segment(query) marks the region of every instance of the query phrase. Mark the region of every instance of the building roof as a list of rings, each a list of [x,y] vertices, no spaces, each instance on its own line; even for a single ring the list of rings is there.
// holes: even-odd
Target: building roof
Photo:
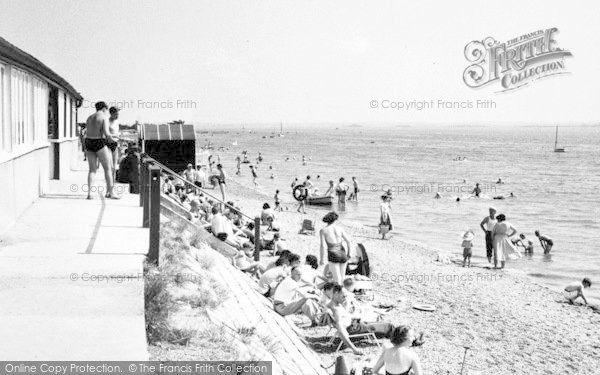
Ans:
[[[179,140],[195,140],[195,134],[194,125],[190,124],[164,124],[160,125],[150,124],[145,124],[141,126],[140,133],[140,137],[144,140],[176,141]]]
[[[82,100],[83,98],[80,93],[75,90],[68,82],[36,58],[27,53],[0,37],[0,58],[8,62],[29,70],[38,74],[53,82],[61,88],[74,96],[77,100]]]

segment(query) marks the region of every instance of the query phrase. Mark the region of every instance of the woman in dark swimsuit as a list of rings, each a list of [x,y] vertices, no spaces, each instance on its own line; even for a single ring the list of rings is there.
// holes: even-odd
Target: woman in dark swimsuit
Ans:
[[[320,263],[324,265],[323,258],[324,258],[325,246],[327,247],[327,257],[330,264],[329,268],[333,275],[333,282],[341,285],[346,272],[347,261],[349,257],[349,249],[351,249],[350,241],[342,228],[334,224],[338,218],[338,214],[332,211],[327,214],[322,220],[328,225],[320,231],[321,248],[320,255]],[[347,250],[343,249],[342,242],[345,242],[347,246]]]
[[[390,339],[392,346],[385,347],[381,355],[373,369],[373,373],[377,374],[381,368],[385,365],[386,375],[408,375],[412,369],[412,374],[417,375],[421,375],[422,373],[420,361],[418,355],[410,349],[415,337],[414,331],[408,327],[404,326],[400,326],[395,328],[392,332]]]

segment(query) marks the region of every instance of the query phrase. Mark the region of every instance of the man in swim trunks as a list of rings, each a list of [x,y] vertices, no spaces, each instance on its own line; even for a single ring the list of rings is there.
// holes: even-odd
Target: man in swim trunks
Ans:
[[[352,177],[354,191],[353,192],[352,197],[354,201],[358,201],[359,185],[358,180],[357,182],[356,177]]]
[[[486,253],[489,263],[491,263],[493,252],[493,244],[492,231],[497,222],[495,215],[496,215],[496,209],[490,206],[489,211],[489,215],[484,218],[480,224],[481,229],[485,232],[486,246]]]
[[[91,191],[99,163],[103,166],[107,190],[106,197],[113,199],[120,199],[113,191],[113,172],[110,152],[106,145],[106,140],[111,137],[109,126],[108,108],[105,102],[98,102],[95,104],[96,112],[86,119],[86,130],[85,145],[87,156],[89,169],[87,183],[88,181],[88,192],[87,199],[92,199],[91,195]]]
[[[553,241],[551,238],[541,235],[540,234],[539,230],[534,231],[536,238],[537,236],[539,240],[542,247],[544,251],[544,254],[549,254],[553,246]]]
[[[116,180],[116,168],[118,164],[119,156],[118,144],[119,136],[119,109],[116,107],[110,107],[109,112],[110,115],[109,120],[109,128],[110,136],[111,137],[107,138],[106,144],[111,153],[113,172],[113,180]]]
[[[222,195],[222,200],[225,201],[225,195],[224,188],[226,184],[225,179],[226,175],[221,164],[217,164],[217,169],[219,174],[217,176],[218,180],[218,184]]]
[[[472,192],[471,194],[475,195],[475,197],[479,197],[480,193],[481,193],[481,189],[479,185],[479,183],[476,183],[475,187]]]

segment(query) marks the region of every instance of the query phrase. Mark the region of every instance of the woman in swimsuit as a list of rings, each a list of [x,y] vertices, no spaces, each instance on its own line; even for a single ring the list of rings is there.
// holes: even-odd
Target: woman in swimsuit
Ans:
[[[252,166],[250,166],[251,171],[253,179],[253,182],[255,187],[258,186],[257,180],[258,174],[257,176],[256,169]]]
[[[377,374],[381,368],[385,365],[386,375],[408,375],[411,371],[415,375],[420,375],[422,372],[419,356],[410,348],[415,336],[415,332],[407,326],[400,326],[395,328],[392,332],[390,340],[392,346],[386,346],[373,369],[373,373]]]
[[[324,261],[325,245],[327,248],[329,267],[333,275],[333,282],[341,285],[346,272],[347,261],[349,257],[350,241],[342,228],[334,224],[338,218],[338,214],[332,211],[327,214],[322,220],[328,225],[320,230],[320,264],[323,265]],[[342,242],[345,241],[347,250],[343,249]]]

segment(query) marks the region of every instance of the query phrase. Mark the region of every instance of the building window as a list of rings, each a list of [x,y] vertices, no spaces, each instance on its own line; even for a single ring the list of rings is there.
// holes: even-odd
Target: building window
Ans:
[[[67,97],[66,93],[64,94],[63,95],[63,137],[67,138],[66,137],[68,136],[67,129]]]
[[[6,108],[5,100],[6,102],[5,77],[6,70],[5,66],[0,64],[0,137],[1,135],[0,144],[0,152],[9,151],[10,146],[9,140],[10,134],[5,117]]]

